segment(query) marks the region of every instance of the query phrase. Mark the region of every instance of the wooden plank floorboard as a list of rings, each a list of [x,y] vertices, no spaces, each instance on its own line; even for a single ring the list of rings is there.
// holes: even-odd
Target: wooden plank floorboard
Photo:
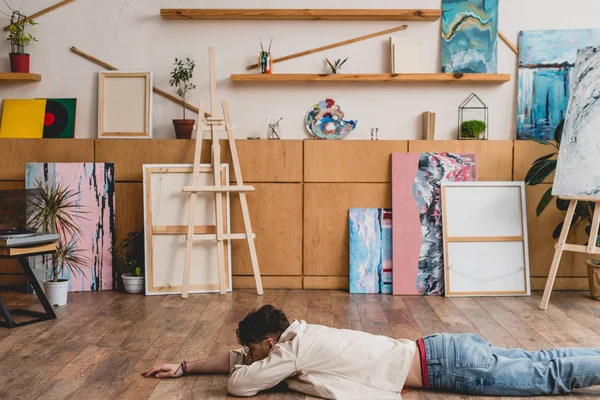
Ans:
[[[267,290],[263,297],[248,289],[226,294],[191,295],[187,301],[176,295],[147,297],[113,292],[93,293],[70,293],[68,307],[56,308],[59,319],[12,330],[0,329],[0,398],[14,399],[208,399],[221,400],[237,398],[226,393],[227,375],[190,376],[184,379],[170,380],[146,379],[141,376],[142,371],[154,365],[199,359],[225,353],[239,346],[235,333],[238,322],[249,310],[271,303],[286,312],[290,320],[301,319],[314,323],[414,340],[425,335],[440,332],[476,332],[497,346],[533,349],[571,346],[600,347],[600,303],[589,299],[583,292],[554,292],[547,311],[538,310],[541,293],[537,292],[530,297],[486,298],[406,297],[382,295],[355,295],[333,290]],[[402,395],[405,400],[477,400],[486,398],[414,390]],[[278,387],[252,398],[261,400],[301,400],[314,398]],[[12,292],[3,296],[10,306],[38,307],[36,297]],[[554,400],[588,400],[600,398],[600,387],[577,391],[575,395],[553,396]],[[503,397],[499,400],[514,400],[518,398]]]

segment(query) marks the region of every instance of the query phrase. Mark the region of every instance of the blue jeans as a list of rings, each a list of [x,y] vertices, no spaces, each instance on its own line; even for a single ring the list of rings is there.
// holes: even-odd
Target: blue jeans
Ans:
[[[424,337],[429,383],[429,389],[476,395],[501,396],[533,396],[569,393],[574,389],[600,385],[600,349],[571,348],[546,350],[531,352],[520,349],[506,349],[495,347],[476,334],[452,334],[444,333]]]

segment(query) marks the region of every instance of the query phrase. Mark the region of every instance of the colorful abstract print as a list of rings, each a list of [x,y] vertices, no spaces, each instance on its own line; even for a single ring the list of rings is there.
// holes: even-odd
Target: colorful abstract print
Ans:
[[[77,254],[86,260],[87,266],[84,270],[85,276],[80,273],[74,274],[68,268],[64,269],[63,274],[60,278],[69,279],[69,292],[112,290],[118,279],[113,275],[112,254],[111,248],[115,245],[115,215],[114,164],[110,163],[26,163],[26,188],[35,188],[38,181],[47,189],[58,183],[78,193],[74,210],[75,219],[81,231],[81,235],[72,239],[76,248],[81,252]],[[39,257],[31,258],[36,276],[39,280],[52,278],[52,270],[48,260],[43,260]]]
[[[355,208],[349,210],[349,247],[350,251],[349,255],[350,263],[349,273],[350,293],[392,293],[392,214],[390,209],[363,209]]]
[[[498,25],[498,0],[442,0],[442,37],[441,46],[442,50],[441,65],[442,73],[497,73],[497,47]]]
[[[517,139],[536,138],[550,140],[554,139],[554,132],[559,123],[565,118],[569,101],[572,72],[577,54],[579,48],[600,44],[600,29],[583,29],[581,30],[550,30],[524,31],[520,32],[519,45],[519,65]]]

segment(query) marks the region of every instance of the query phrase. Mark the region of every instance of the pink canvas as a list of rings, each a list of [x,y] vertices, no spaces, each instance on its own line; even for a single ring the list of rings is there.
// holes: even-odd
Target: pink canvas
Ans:
[[[67,267],[61,277],[70,279],[69,291],[75,292],[84,291],[113,290],[112,246],[115,242],[114,185],[114,165],[110,163],[27,163],[26,168],[26,187],[31,188],[36,187],[36,181],[40,181],[45,188],[59,183],[79,193],[76,200],[75,218],[81,231],[81,235],[75,239],[76,246],[86,260],[87,265],[84,269],[85,276],[80,273],[72,274]],[[41,262],[37,256],[34,271],[39,278],[49,279],[51,274],[47,261]]]
[[[392,201],[393,274],[393,295],[444,295],[444,275],[442,222],[441,209],[441,181],[467,181],[476,180],[476,154],[430,153],[397,153],[392,155]]]

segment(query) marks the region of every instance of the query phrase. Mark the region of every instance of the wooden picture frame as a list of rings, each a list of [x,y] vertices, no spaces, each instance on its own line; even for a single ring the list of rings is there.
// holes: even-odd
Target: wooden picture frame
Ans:
[[[530,276],[525,189],[525,182],[447,182],[441,184],[444,252],[445,292],[446,297],[475,296],[530,296]]]
[[[190,195],[181,189],[192,183],[193,164],[167,164],[165,165],[143,165],[145,250],[146,258],[145,278],[146,295],[181,294],[183,288],[185,253],[189,211]],[[191,267],[189,293],[198,293],[219,292],[219,271],[216,242],[203,241],[194,243],[193,254],[193,262]],[[198,193],[195,234],[216,234],[214,193]],[[226,241],[224,247],[227,291],[232,291],[231,244]],[[230,218],[230,205],[229,192],[223,196],[223,220],[226,233],[231,233]],[[202,184],[214,185],[213,169],[210,164],[202,164],[200,169]],[[227,185],[229,179],[228,164],[221,164],[221,185]]]
[[[133,138],[137,139],[152,138],[152,72],[100,71],[98,77],[98,138]]]

